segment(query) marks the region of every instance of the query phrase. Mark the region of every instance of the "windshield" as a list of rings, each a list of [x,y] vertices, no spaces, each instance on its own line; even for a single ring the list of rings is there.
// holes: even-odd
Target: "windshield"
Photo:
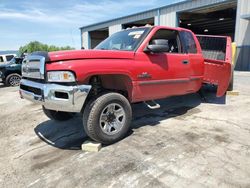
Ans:
[[[23,59],[24,58],[17,57],[13,57],[9,63],[8,64],[8,65],[15,64],[21,64]]]
[[[15,64],[16,62],[16,60],[14,56],[9,62],[9,64]]]
[[[113,50],[130,51],[134,51],[136,48],[140,43],[143,38],[148,32],[150,28],[138,28],[134,29],[130,29],[118,32],[112,35],[108,38],[103,41],[97,46],[96,45],[95,49],[108,50]]]

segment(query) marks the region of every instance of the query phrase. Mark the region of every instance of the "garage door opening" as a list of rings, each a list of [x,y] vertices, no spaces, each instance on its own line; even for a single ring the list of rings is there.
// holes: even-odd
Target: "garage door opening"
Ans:
[[[144,26],[148,24],[153,26],[154,24],[154,18],[150,18],[146,19],[133,22],[127,23],[122,25],[122,29],[125,29],[135,27],[139,27]]]
[[[206,7],[201,9],[189,11],[182,12],[178,13],[179,22],[179,26],[185,28],[192,30],[195,34],[217,35],[224,35],[229,36],[234,40],[235,31],[236,15],[236,10],[237,6],[236,1],[234,2],[228,3],[215,6],[211,7]]]
[[[109,32],[108,28],[104,28],[102,29],[91,31],[89,32],[90,36],[90,43],[91,43],[90,45],[91,49],[95,48],[98,44],[104,40],[109,36]]]

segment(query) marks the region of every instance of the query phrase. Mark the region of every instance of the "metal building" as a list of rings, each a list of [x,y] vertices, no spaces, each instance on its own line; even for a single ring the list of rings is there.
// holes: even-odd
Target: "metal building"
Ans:
[[[226,35],[231,36],[232,40],[236,42],[237,49],[236,54],[236,70],[243,70],[250,71],[250,0],[187,0],[181,2],[150,10],[131,15],[110,20],[86,26],[81,27],[81,45],[86,49],[90,49],[95,47],[99,43],[110,35],[123,29],[134,26],[142,26],[147,24],[156,25],[164,25],[174,27],[182,27],[190,29],[197,34]]]

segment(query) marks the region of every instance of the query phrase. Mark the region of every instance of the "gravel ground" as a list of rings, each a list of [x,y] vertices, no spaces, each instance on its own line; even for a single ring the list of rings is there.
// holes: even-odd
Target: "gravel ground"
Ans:
[[[142,104],[133,105],[134,119],[132,125],[132,129],[127,137],[118,143],[104,147],[97,153],[84,152],[80,150],[81,143],[88,139],[84,132],[80,116],[62,123],[57,123],[50,120],[42,113],[41,107],[19,98],[18,88],[7,88],[0,85],[0,170],[0,187],[130,187],[250,187],[250,114],[250,73],[242,72],[235,72],[235,89],[239,92],[239,96],[228,95],[217,99],[211,91],[204,91],[206,99],[202,101],[198,94],[187,95],[159,101],[162,107],[158,110],[149,110]]]

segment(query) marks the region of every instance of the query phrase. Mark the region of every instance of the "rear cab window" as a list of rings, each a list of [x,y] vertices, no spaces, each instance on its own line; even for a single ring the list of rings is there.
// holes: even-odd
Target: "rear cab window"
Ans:
[[[197,52],[197,48],[196,43],[195,41],[192,33],[187,31],[181,31],[180,34],[183,44],[184,48],[184,50],[187,54],[188,53],[196,54]]]

